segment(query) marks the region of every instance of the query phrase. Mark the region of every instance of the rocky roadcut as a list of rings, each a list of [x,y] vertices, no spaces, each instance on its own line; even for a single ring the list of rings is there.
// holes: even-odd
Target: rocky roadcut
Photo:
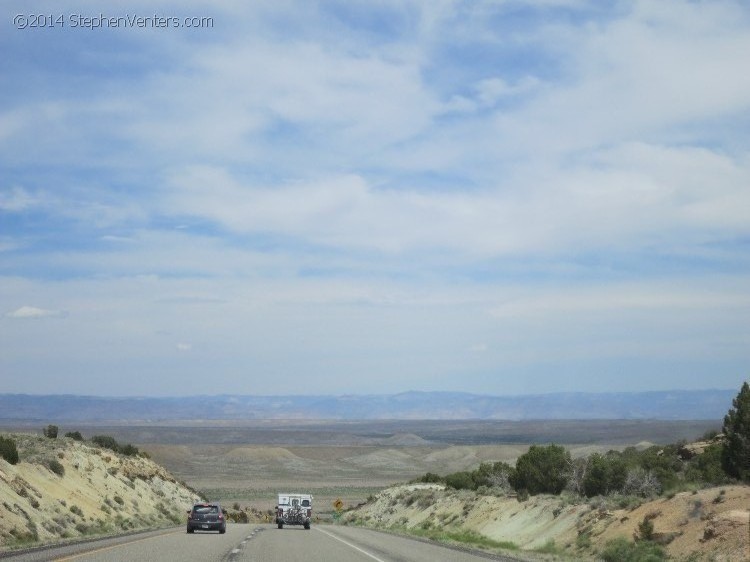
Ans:
[[[0,458],[0,502],[3,506],[0,521],[0,543],[5,548],[78,537],[160,527],[184,523],[186,510],[193,505],[197,493],[179,482],[165,469],[149,459],[138,456],[125,456],[68,438],[53,439],[25,434],[10,434],[17,444],[20,460],[13,465]]]
[[[726,486],[676,494],[672,497],[645,502],[634,508],[619,509],[599,497],[590,502],[569,503],[559,496],[538,495],[520,503],[516,497],[485,495],[466,490],[450,490],[439,484],[412,484],[393,487],[383,491],[365,505],[344,515],[344,523],[430,535],[430,530],[448,535],[470,534],[486,538],[488,543],[524,550],[556,550],[581,559],[593,558],[611,540],[621,536],[631,540],[644,520],[652,522],[655,538],[665,543],[668,554],[678,560],[693,556],[692,560],[706,560],[732,562],[747,560],[749,555],[748,534],[750,499],[750,486]]]

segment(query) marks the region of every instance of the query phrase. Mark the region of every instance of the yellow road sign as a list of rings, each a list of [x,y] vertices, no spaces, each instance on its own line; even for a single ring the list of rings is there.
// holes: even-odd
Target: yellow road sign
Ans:
[[[341,499],[337,499],[333,504],[334,508],[339,511],[342,509],[344,504],[343,503]]]

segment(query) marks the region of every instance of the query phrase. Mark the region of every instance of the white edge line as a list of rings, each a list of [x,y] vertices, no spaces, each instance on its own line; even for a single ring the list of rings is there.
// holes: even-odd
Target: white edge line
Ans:
[[[378,562],[385,562],[385,561],[358,547],[350,543],[343,539],[338,537],[333,534],[323,530],[316,526],[315,529],[334,539],[339,541],[367,556]]]

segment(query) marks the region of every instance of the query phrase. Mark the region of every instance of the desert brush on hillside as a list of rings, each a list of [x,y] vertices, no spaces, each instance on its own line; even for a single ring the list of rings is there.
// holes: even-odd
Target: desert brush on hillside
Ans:
[[[750,560],[750,385],[745,382],[725,417],[721,433],[711,429],[700,441],[642,448],[632,447],[576,458],[564,447],[553,443],[545,446],[534,445],[516,459],[515,466],[501,461],[480,464],[478,468],[442,476],[430,472],[405,487],[385,491],[345,517],[344,522],[417,533],[444,540],[473,543],[486,548],[522,548],[550,554],[602,559],[606,562],[636,562],[674,559],[689,561],[708,560],[712,562]]]
[[[389,488],[376,495],[366,504],[343,514],[343,524],[359,525],[420,536],[497,552],[514,551],[516,556],[577,560],[637,560],[642,558],[623,558],[616,549],[626,550],[631,554],[638,545],[661,553],[660,557],[648,560],[735,562],[750,559],[748,540],[748,508],[750,504],[750,486],[730,485],[683,492],[670,496],[630,503],[623,497],[574,498],[570,495],[559,496],[542,494],[524,499],[498,491],[494,494],[485,491],[457,490],[435,483],[414,483]]]
[[[196,492],[177,480],[166,470],[141,454],[132,454],[135,448],[125,449],[129,454],[124,454],[70,437],[54,438],[28,434],[5,434],[3,439],[16,443],[18,460],[0,458],[0,548],[5,549],[87,536],[167,526],[184,522],[186,511],[198,497]]]

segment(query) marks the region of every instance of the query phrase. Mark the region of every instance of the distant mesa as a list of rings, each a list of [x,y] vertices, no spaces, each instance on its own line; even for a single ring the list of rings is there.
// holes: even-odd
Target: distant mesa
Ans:
[[[401,434],[396,434],[382,440],[382,445],[403,446],[417,446],[430,444],[430,442],[415,434],[411,433],[399,433]]]

